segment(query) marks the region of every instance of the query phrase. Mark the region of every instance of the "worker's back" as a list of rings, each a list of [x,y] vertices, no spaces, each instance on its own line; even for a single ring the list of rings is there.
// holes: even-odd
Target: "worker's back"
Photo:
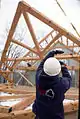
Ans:
[[[39,86],[37,90],[36,100],[37,106],[38,116],[39,114],[40,119],[45,119],[43,118],[48,119],[53,119],[54,116],[55,118],[56,119],[60,119],[61,116],[61,119],[63,119],[63,114],[64,116],[63,109],[63,105],[64,95],[64,91],[63,91],[60,78],[57,76],[53,77],[53,76],[51,77],[43,73],[39,78],[40,78],[39,81]],[[51,96],[52,97],[47,96],[46,94],[46,96],[42,93],[41,95],[41,91],[45,92],[46,91],[51,91],[49,92],[48,92]],[[52,90],[54,92],[51,92]]]
[[[38,68],[36,74],[36,99],[34,104],[33,105],[33,111],[36,115],[36,119],[64,119],[64,111],[63,107],[64,93],[70,88],[71,80],[72,80],[70,75],[67,69],[64,65],[60,68],[60,65],[61,63],[61,65],[64,63],[60,62],[60,63],[54,58],[47,59],[52,56],[52,52],[51,52],[44,58],[46,59],[43,59]],[[62,71],[62,77],[59,77],[59,75],[60,71]],[[57,61],[56,65],[54,64],[54,60],[55,62]],[[44,69],[45,67],[45,71]],[[58,69],[62,69],[60,70]]]

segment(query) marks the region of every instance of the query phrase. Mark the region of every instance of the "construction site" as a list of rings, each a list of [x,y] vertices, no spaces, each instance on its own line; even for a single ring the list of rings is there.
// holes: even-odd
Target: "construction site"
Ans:
[[[59,48],[64,50],[64,53],[55,55],[56,58],[65,62],[67,65],[66,67],[68,68],[70,75],[71,73],[72,81],[71,87],[65,94],[65,98],[63,102],[65,119],[72,119],[70,118],[76,119],[78,118],[79,100],[79,90],[80,70],[80,35],[72,23],[72,26],[75,31],[77,35],[78,36],[76,36],[58,24],[54,21],[49,18],[26,2],[21,0],[18,4],[14,17],[11,24],[3,51],[0,58],[0,119],[34,119],[35,115],[32,111],[32,105],[36,97],[36,88],[35,84],[36,84],[35,80],[36,70],[40,62],[46,55],[49,51],[55,49]],[[22,15],[25,22],[25,26],[27,27],[26,33],[25,34],[29,33],[32,42],[26,43],[31,40],[27,37],[25,42],[25,39],[24,41],[19,39],[21,37],[14,37],[15,35],[16,30],[20,21],[20,19]],[[42,24],[47,25],[47,26],[50,30],[45,36],[41,38],[37,38],[37,34],[35,31],[34,25],[31,22],[30,16],[37,20]],[[62,9],[59,3],[57,2],[60,8]]]

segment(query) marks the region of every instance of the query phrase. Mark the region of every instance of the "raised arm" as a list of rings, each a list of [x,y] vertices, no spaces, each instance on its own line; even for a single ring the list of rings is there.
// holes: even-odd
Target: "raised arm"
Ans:
[[[70,74],[67,68],[63,62],[60,62],[61,66],[62,76],[62,80],[61,81],[64,92],[66,92],[71,86],[72,79]]]

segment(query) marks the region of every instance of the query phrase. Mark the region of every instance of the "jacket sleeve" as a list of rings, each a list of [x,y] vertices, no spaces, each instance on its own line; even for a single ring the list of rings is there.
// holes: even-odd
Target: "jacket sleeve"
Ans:
[[[61,68],[62,73],[62,77],[61,82],[64,93],[69,89],[71,85],[72,79],[69,73],[67,68],[65,66]]]
[[[37,70],[36,74],[38,75],[42,72],[44,63],[48,58],[53,57],[54,57],[55,51],[50,51],[46,56],[41,62],[38,67]]]

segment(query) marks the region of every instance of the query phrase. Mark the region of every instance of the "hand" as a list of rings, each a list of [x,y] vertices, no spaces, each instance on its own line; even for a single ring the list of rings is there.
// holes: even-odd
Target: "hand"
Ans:
[[[65,52],[61,50],[51,50],[46,56],[47,58],[52,57],[54,57],[54,55],[59,54],[61,54]]]
[[[55,53],[57,53],[53,50],[52,50],[47,54],[50,54],[54,56]]]
[[[60,65],[64,65],[65,66],[67,64],[63,63],[65,62],[59,61]]]
[[[55,50],[55,54],[63,54],[65,52],[62,50]]]

